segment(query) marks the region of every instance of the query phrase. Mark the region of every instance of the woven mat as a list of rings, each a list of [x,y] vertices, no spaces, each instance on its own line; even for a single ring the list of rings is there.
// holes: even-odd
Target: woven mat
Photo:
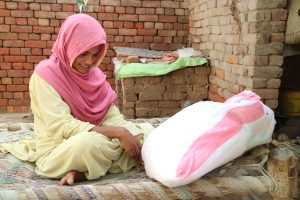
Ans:
[[[176,199],[194,199],[204,195],[209,196],[223,196],[213,190],[209,192],[203,192],[204,189],[200,187],[211,185],[216,181],[215,179],[210,182],[202,179],[188,185],[174,188],[168,188],[153,180],[146,176],[144,169],[139,170],[135,169],[126,173],[118,174],[109,174],[96,180],[78,183],[73,186],[58,186],[58,180],[45,178],[35,174],[34,170],[35,166],[31,163],[21,161],[10,154],[0,154],[0,199],[89,199]],[[5,142],[16,141],[34,134],[32,123],[13,124],[7,123],[0,123],[0,141]],[[251,171],[232,166],[240,164],[237,163],[252,163],[255,161],[243,157],[220,168],[208,174],[205,178],[214,177],[227,177],[239,175],[244,175],[249,176],[258,175],[256,170]],[[156,126],[166,119],[153,119],[150,122]],[[14,131],[8,131],[9,126],[19,126],[20,130]],[[259,185],[258,190],[264,186]],[[265,192],[262,188],[260,192]],[[139,120],[140,123],[145,120]]]

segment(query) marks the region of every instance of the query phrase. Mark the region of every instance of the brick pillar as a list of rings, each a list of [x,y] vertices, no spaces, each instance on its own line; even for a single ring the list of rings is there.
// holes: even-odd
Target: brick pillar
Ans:
[[[222,101],[243,90],[252,90],[262,97],[263,101],[270,107],[274,109],[278,104],[278,89],[280,86],[280,78],[282,74],[283,52],[283,47],[285,27],[287,17],[286,0],[272,0],[267,2],[259,0],[219,0],[190,0],[190,29],[189,40],[195,49],[198,49],[211,58],[211,65],[212,69],[209,81],[209,97],[213,100],[218,101]]]

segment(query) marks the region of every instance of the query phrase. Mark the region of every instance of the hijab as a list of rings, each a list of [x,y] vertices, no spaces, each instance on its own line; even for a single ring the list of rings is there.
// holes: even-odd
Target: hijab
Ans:
[[[39,63],[36,68],[35,71],[39,76],[50,84],[61,96],[64,101],[69,105],[72,115],[77,119],[97,125],[102,121],[106,114],[108,109],[112,103],[116,101],[116,94],[106,80],[106,77],[98,67],[106,53],[106,35],[101,25],[95,19],[88,15],[84,14],[76,14],[68,17],[64,22],[61,27],[56,40],[52,48],[52,54],[49,59],[44,60]],[[105,44],[105,48],[101,48],[98,58],[93,67],[88,72],[83,74],[72,68],[72,64],[77,57],[91,48]]]

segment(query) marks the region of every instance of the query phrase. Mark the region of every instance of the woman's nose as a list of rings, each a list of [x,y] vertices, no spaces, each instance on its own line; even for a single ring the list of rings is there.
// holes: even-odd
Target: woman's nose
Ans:
[[[88,55],[87,57],[86,55],[85,64],[88,65],[92,65],[93,63],[93,59],[92,55]]]

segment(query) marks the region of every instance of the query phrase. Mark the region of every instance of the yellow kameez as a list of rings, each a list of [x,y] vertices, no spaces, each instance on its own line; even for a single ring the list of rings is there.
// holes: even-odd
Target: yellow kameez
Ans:
[[[20,141],[12,144],[5,143],[0,145],[0,151],[7,151],[22,160],[36,163],[36,173],[47,177],[56,178],[60,178],[71,170],[76,170],[80,172],[84,172],[87,179],[90,180],[98,178],[106,174],[106,172],[117,173],[128,171],[135,166],[135,161],[129,157],[122,147],[117,139],[110,139],[103,135],[96,132],[89,132],[95,125],[78,120],[71,115],[69,107],[62,99],[55,89],[39,76],[34,73],[30,80],[29,89],[31,97],[31,107],[34,114],[34,126],[37,137]],[[144,139],[154,128],[148,123],[136,124],[125,120],[115,105],[112,104],[100,126],[121,126],[126,128],[142,143]]]

